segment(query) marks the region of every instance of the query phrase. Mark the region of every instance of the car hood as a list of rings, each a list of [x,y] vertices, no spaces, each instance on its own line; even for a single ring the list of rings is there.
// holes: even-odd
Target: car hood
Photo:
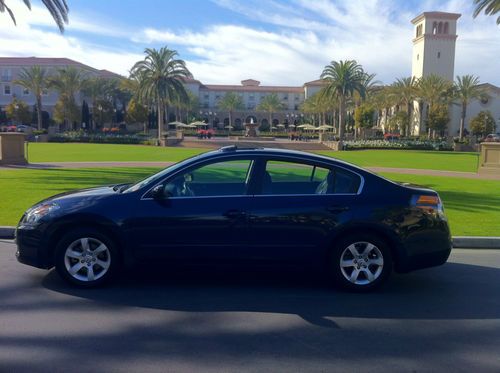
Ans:
[[[44,203],[54,202],[62,205],[78,203],[81,202],[87,204],[91,201],[95,201],[119,193],[113,190],[113,186],[100,186],[102,187],[97,187],[78,190],[70,191],[58,194],[50,197],[36,204],[37,205]]]

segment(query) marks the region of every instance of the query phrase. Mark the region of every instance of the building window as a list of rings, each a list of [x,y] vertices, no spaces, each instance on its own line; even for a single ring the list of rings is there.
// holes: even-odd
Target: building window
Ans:
[[[421,36],[422,35],[423,25],[421,24],[417,26],[416,31],[416,36],[417,38]]]
[[[447,22],[445,22],[444,27],[444,34],[448,34],[449,32],[449,23]]]
[[[10,82],[12,79],[12,74],[11,69],[5,69],[2,71],[2,75],[1,77],[2,81],[6,82]]]
[[[439,60],[440,56],[440,52],[437,53],[437,57]]]
[[[249,100],[254,100],[254,94],[250,94],[249,96]]]
[[[288,95],[284,95],[283,98],[283,100],[288,100]]]
[[[220,97],[220,95],[218,94],[214,97],[217,99],[221,98]]]
[[[205,95],[204,93],[204,98],[207,99],[209,99],[209,95],[207,92]]]
[[[299,95],[295,95],[295,101],[299,101],[300,100],[300,96]]]
[[[23,95],[27,96],[28,95],[30,94],[29,89],[25,88],[23,88]]]
[[[44,88],[42,90],[42,94],[43,96],[47,96],[48,94],[48,89]]]
[[[4,95],[11,95],[11,89],[10,85],[5,85],[4,88]]]

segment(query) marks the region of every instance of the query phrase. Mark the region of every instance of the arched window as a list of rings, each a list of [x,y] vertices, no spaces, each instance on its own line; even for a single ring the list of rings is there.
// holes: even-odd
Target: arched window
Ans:
[[[437,32],[437,22],[434,22],[433,25],[432,29],[432,33],[434,36]]]
[[[449,32],[449,23],[447,22],[445,22],[444,27],[444,34],[448,34]]]
[[[443,32],[443,23],[441,22],[439,22],[438,27],[438,34],[442,34]]]

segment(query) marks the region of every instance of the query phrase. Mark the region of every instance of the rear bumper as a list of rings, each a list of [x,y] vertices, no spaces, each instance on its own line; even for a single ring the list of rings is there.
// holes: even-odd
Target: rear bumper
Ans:
[[[427,230],[410,235],[403,243],[404,248],[397,262],[396,271],[401,272],[409,272],[415,270],[437,266],[444,264],[448,259],[450,255],[452,247],[452,240],[447,225],[441,229]]]

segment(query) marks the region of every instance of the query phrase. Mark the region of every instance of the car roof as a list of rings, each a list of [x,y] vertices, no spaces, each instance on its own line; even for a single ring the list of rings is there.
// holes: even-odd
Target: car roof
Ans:
[[[200,155],[203,159],[205,157],[209,158],[231,154],[246,155],[264,155],[301,158],[307,160],[325,162],[345,166],[354,170],[366,173],[371,173],[355,165],[336,158],[319,154],[287,149],[269,148],[240,148],[234,144],[229,146],[226,146],[219,149],[207,152]]]

